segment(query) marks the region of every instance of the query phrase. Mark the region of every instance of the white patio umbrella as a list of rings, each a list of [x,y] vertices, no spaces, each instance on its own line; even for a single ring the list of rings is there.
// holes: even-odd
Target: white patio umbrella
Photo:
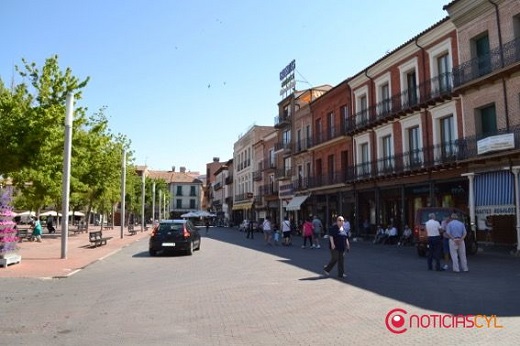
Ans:
[[[47,211],[40,214],[40,216],[60,216],[61,218],[61,213],[56,212],[58,211],[50,210],[52,211]]]
[[[85,216],[85,214],[79,211],[74,211],[76,212],[71,211],[70,210],[68,215],[71,216],[74,214],[74,216],[81,216],[79,217]]]

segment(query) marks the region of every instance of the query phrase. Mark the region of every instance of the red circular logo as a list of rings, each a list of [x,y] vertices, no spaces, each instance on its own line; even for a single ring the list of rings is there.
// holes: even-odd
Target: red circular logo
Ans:
[[[406,332],[407,328],[404,327],[406,322],[405,317],[407,313],[404,309],[397,308],[388,312],[385,319],[385,325],[389,331],[395,334],[400,334]]]

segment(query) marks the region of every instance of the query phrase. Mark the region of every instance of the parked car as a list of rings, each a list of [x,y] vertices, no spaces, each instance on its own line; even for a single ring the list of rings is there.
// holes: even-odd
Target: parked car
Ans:
[[[465,224],[467,233],[465,240],[466,252],[469,254],[476,254],[478,250],[478,245],[475,232],[473,232],[470,226],[470,220],[468,215],[460,209],[440,207],[425,207],[417,210],[414,217],[414,221],[413,234],[417,249],[418,255],[423,257],[426,256],[428,249],[428,239],[425,224],[429,219],[429,214],[433,212],[436,216],[436,220],[441,224],[445,217],[449,217],[452,213],[456,213],[458,215],[458,219]]]
[[[154,256],[161,252],[171,252],[182,251],[189,255],[192,255],[194,250],[200,250],[201,238],[199,231],[190,220],[164,220],[154,227],[149,242],[149,255]]]

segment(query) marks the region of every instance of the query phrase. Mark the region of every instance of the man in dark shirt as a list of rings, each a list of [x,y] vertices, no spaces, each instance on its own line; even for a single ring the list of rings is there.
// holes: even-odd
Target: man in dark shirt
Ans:
[[[329,275],[333,267],[337,264],[338,268],[338,278],[346,278],[346,274],[344,272],[344,257],[345,251],[350,251],[350,245],[348,239],[348,229],[344,225],[344,219],[342,216],[337,217],[336,225],[332,226],[329,232],[329,237],[331,256],[329,263],[324,267],[324,274]]]

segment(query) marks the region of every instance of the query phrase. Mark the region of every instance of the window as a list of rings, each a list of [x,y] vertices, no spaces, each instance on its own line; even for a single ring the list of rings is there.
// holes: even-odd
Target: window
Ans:
[[[406,98],[407,104],[408,106],[412,106],[416,105],[418,101],[417,92],[417,86],[416,75],[415,71],[411,71],[406,74],[406,82],[407,88],[406,93],[407,97]]]
[[[392,169],[392,137],[391,135],[387,135],[383,137],[382,138],[382,150],[383,160],[382,164],[383,168],[385,171],[391,169]]]
[[[183,196],[182,190],[182,186],[177,186],[177,190],[176,195],[179,196]]]
[[[290,116],[291,115],[290,110],[290,105],[287,105],[283,107],[283,117],[284,119]]]
[[[302,165],[298,165],[297,170],[298,168],[298,186],[299,188],[303,187],[303,181],[304,177],[303,172],[303,167]]]
[[[330,139],[334,138],[335,134],[334,123],[334,114],[335,113],[331,112],[327,115],[328,129],[328,139]]]
[[[318,144],[322,142],[322,137],[321,139],[322,133],[321,119],[317,119],[315,122],[315,130],[314,132],[316,137],[316,143]]]
[[[196,196],[196,190],[195,186],[190,186],[190,196]]]
[[[328,180],[328,184],[330,184],[334,183],[334,155],[329,155],[327,158],[327,162]]]
[[[302,139],[302,133],[301,129],[298,129],[297,132],[297,140],[296,138],[297,144],[296,142],[297,148],[297,152],[299,152],[303,150]]]
[[[415,126],[408,129],[408,138],[409,160],[409,165],[413,167],[414,166],[421,165],[421,161],[419,135],[419,126]]]
[[[289,148],[289,146],[291,139],[291,134],[290,130],[285,130],[282,134],[282,138],[283,148],[285,149]]]
[[[441,153],[443,158],[450,157],[456,154],[456,150],[454,142],[455,142],[454,123],[454,119],[453,115],[450,115],[440,119],[440,125],[441,133],[440,131],[441,139]]]
[[[270,149],[269,152],[269,167],[271,168],[275,167],[275,154],[274,149]]]
[[[178,209],[182,209],[182,200],[180,199],[176,199],[176,208]]]
[[[438,78],[438,82],[439,92],[442,93],[446,92],[450,89],[449,72],[449,54],[445,54],[437,58]]]
[[[380,92],[381,100],[379,110],[379,115],[386,115],[390,113],[390,98],[389,85],[390,84],[386,83],[380,86]]]
[[[475,66],[477,70],[476,73],[477,76],[481,76],[491,72],[491,61],[490,52],[489,37],[487,32],[479,37],[475,38],[472,43],[472,46],[474,50],[474,55],[476,58],[476,64]]]
[[[348,179],[348,151],[342,151],[341,154],[341,167],[342,179],[343,181],[347,181]]]
[[[483,138],[497,134],[497,130],[496,111],[494,104],[479,109],[477,112],[477,119],[476,123],[477,129],[477,135],[481,138]]]
[[[340,107],[342,129],[345,131],[348,129],[348,107],[345,105]]]
[[[369,152],[369,147],[368,143],[364,143],[360,145],[361,153],[361,174],[363,175],[367,175],[370,173]]]
[[[312,163],[308,162],[306,164],[306,174],[307,172],[306,176],[307,178],[306,187],[308,187],[308,178],[311,177],[311,164]]]
[[[361,116],[359,117],[358,118],[358,123],[362,125],[364,125],[368,123],[368,108],[367,97],[366,95],[362,95],[359,100],[360,111],[358,114]]]
[[[307,149],[311,147],[312,146],[311,139],[311,129],[310,125],[307,125],[306,128],[306,144],[305,148]]]
[[[198,208],[196,206],[196,200],[194,199],[190,199],[190,209],[194,209]]]

